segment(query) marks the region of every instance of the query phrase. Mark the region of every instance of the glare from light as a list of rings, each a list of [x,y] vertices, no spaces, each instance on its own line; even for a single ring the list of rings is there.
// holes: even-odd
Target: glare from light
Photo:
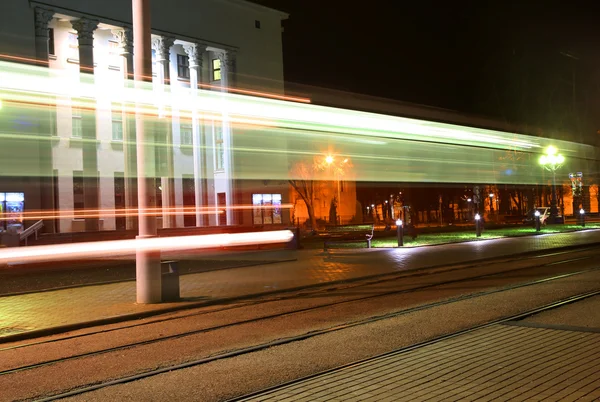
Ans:
[[[334,159],[331,155],[328,155],[325,160],[327,164],[329,164],[333,163]]]
[[[479,221],[481,218],[480,214],[476,214],[474,218],[475,218],[476,221]]]
[[[542,214],[540,212],[536,210],[534,214],[537,218],[538,217]]]
[[[399,220],[396,220],[396,225],[397,227],[401,227],[403,223],[401,219],[397,219]]]
[[[472,200],[473,199],[469,198],[468,197],[467,202],[472,202]]]
[[[490,193],[489,196],[491,198],[493,198],[495,196],[494,193]]]
[[[0,249],[0,261],[7,263],[23,263],[53,261],[63,260],[104,258],[108,256],[114,257],[133,256],[137,250],[152,251],[174,251],[262,244],[286,243],[292,240],[293,236],[292,232],[288,230],[223,234],[188,236],[165,237],[111,241],[89,242],[83,243],[50,245]]]
[[[585,210],[583,209],[584,208],[580,209],[579,213],[582,215],[585,214]]]

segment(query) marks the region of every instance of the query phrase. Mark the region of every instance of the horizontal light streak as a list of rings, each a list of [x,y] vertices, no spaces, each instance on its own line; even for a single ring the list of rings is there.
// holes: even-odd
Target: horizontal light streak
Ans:
[[[142,239],[91,242],[41,246],[36,246],[0,249],[0,261],[5,264],[17,263],[22,264],[36,262],[60,261],[78,259],[92,259],[133,255],[137,250],[161,252],[197,249],[241,246],[248,245],[285,243],[292,240],[293,236],[292,232],[288,230],[275,231],[223,234],[150,238]]]
[[[115,208],[70,210],[48,211],[27,211],[19,214],[22,220],[66,219],[71,218],[81,219],[88,218],[101,218],[107,216],[114,217],[137,216],[154,216],[159,217],[165,215],[194,214],[196,213],[205,214],[223,214],[227,210],[247,210],[262,209],[266,210],[271,209],[289,209],[294,208],[292,204],[287,203],[279,205],[238,205],[214,207],[173,207],[169,208],[165,207],[146,208],[142,213],[136,208]],[[8,212],[5,216],[0,216],[0,221],[10,221],[16,218],[8,216]]]
[[[539,147],[539,140],[533,137],[441,123],[319,106],[308,104],[287,102],[280,100],[259,98],[222,92],[200,90],[196,96],[191,90],[174,92],[153,90],[152,84],[146,84],[138,88],[129,88],[122,85],[94,85],[91,76],[76,80],[71,77],[50,76],[47,68],[43,77],[39,67],[27,66],[28,70],[22,72],[12,63],[0,62],[1,87],[10,90],[16,90],[50,94],[72,98],[87,98],[91,100],[107,97],[116,102],[143,105],[143,110],[156,115],[160,106],[170,106],[175,109],[192,111],[192,108],[205,113],[223,114],[229,118],[249,118],[261,120],[271,120],[281,127],[294,127],[322,131],[342,132],[366,137],[371,136],[456,144],[482,146],[503,149],[530,149]],[[6,70],[2,72],[2,64],[10,64]]]

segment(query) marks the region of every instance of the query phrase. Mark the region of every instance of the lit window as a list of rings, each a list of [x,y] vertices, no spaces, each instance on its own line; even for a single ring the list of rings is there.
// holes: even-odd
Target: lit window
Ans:
[[[214,124],[213,127],[214,127],[215,149],[215,170],[224,170],[224,152],[223,133],[222,126],[218,124]]]
[[[123,119],[121,105],[119,104],[113,104],[112,115],[112,141],[123,141]]]
[[[83,131],[82,124],[82,120],[81,109],[77,108],[78,107],[73,107],[72,110],[72,137],[77,138],[82,138]]]
[[[282,198],[281,194],[252,194],[253,212],[253,222],[255,225],[268,224],[282,224],[281,207]]]
[[[177,57],[177,65],[178,77],[186,79],[190,79],[189,64],[189,60],[187,56],[185,55],[178,54]]]
[[[212,60],[213,77],[213,81],[216,81],[221,80],[221,60],[217,58]]]
[[[192,137],[193,135],[192,124],[182,123],[180,126],[180,144],[183,146],[189,146],[193,145],[193,141]]]

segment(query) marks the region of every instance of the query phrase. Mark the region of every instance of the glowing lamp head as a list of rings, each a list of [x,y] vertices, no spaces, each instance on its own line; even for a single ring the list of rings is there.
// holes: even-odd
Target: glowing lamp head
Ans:
[[[582,216],[585,212],[585,211],[582,207],[582,210],[581,208],[579,212]]]
[[[539,211],[536,210],[534,213],[535,216],[538,217],[541,215]]]
[[[333,163],[334,159],[331,155],[328,155],[325,159],[326,163],[329,164]]]
[[[546,154],[549,156],[556,155],[558,152],[557,148],[553,146],[548,146],[546,150]]]
[[[467,202],[472,202],[472,200],[473,199],[469,198],[468,197]]]
[[[373,204],[371,204],[371,208],[374,208],[376,206]]]
[[[396,226],[401,227],[403,223],[401,219],[397,219],[396,222]]]
[[[474,218],[476,220],[474,221],[479,221],[481,218],[480,214],[476,214]]]
[[[496,196],[492,193],[490,193],[489,196],[490,198],[494,198],[492,197]]]

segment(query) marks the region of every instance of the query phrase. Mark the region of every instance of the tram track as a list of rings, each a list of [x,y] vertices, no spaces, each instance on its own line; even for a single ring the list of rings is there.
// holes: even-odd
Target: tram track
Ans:
[[[98,390],[104,388],[140,380],[161,374],[193,367],[250,353],[262,351],[276,346],[280,346],[351,328],[373,323],[420,311],[465,300],[473,299],[528,286],[564,278],[582,273],[578,272],[529,282],[490,291],[468,295],[394,312],[347,323],[320,330],[307,332],[299,335],[282,338],[248,347],[237,349],[207,357],[178,364],[151,370],[94,385],[79,388],[36,400],[41,401],[51,401],[74,396]],[[532,315],[591,297],[600,295],[600,290],[596,289],[565,298],[524,312],[491,320],[482,324],[448,334],[404,348],[370,358],[373,359],[388,354],[411,350],[423,346],[490,326],[509,321],[521,319]],[[304,377],[296,382],[308,378]],[[276,386],[287,385],[287,383]],[[246,394],[243,398],[250,396]],[[315,375],[324,374],[321,372]],[[341,368],[337,367],[333,370]]]
[[[465,283],[482,278],[490,278],[503,275],[509,272],[522,271],[533,267],[526,267],[490,274],[479,275],[448,281],[434,283],[422,286],[386,292],[334,302],[321,304],[311,307],[297,309],[280,313],[262,316],[221,325],[184,332],[158,338],[135,342],[104,349],[41,362],[0,371],[0,376],[17,373],[42,367],[120,351],[137,347],[159,343],[218,330],[230,329],[242,325],[271,320],[278,318],[325,309],[345,304],[363,302],[367,300],[385,297],[392,295],[404,294],[451,284]],[[560,274],[548,277],[501,287],[496,289],[465,294],[439,301],[400,310],[362,320],[358,320],[323,330],[313,331],[300,335],[265,344],[263,348],[305,339],[318,335],[394,317],[461,301],[553,281],[600,270],[600,266],[595,268]],[[5,348],[0,351],[10,350],[14,348]],[[32,346],[30,345],[20,345],[20,347]]]
[[[105,329],[34,342],[30,342],[4,348],[0,348],[0,352],[15,349],[64,341],[94,335],[102,334],[149,325],[227,311],[270,303],[294,299],[300,297],[313,297],[338,291],[347,290],[389,282],[401,279],[409,279],[464,270],[475,267],[481,268],[492,265],[508,264],[513,262],[539,259],[598,250],[593,247],[586,247],[573,250],[557,251],[523,257],[512,256],[501,260],[490,260],[483,263],[472,262],[453,264],[448,266],[426,267],[408,271],[380,274],[330,283],[321,285],[282,290],[267,294],[250,295],[240,299],[222,300],[209,303],[196,303],[190,306],[186,306],[185,309],[208,307],[219,302],[219,307],[188,314],[182,314],[172,317],[165,317],[127,325],[122,325],[116,328]],[[422,290],[436,286],[441,286],[464,281],[473,280],[526,270],[579,261],[591,258],[591,256],[583,256],[542,263],[523,267],[478,275],[449,281],[439,282],[398,291],[389,292],[357,299],[346,300],[315,307],[315,308],[330,307],[340,304],[396,294]],[[184,310],[180,308],[162,312],[169,313]]]

